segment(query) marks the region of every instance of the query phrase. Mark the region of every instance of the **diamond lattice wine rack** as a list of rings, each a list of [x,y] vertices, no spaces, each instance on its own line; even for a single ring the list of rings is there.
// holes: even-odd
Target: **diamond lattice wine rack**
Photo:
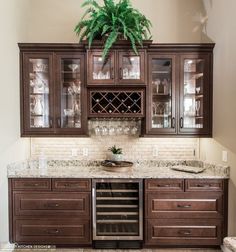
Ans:
[[[89,95],[90,103],[89,112],[89,116],[92,117],[144,117],[144,90],[137,89],[135,90],[127,90],[121,89],[123,90],[109,90],[111,91],[103,90],[90,90]]]

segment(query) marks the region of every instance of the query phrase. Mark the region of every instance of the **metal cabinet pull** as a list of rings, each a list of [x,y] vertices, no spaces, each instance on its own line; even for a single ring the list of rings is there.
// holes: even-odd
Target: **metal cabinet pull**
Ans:
[[[121,81],[123,78],[122,72],[122,68],[120,68],[119,71],[119,77]]]
[[[172,123],[172,128],[175,128],[175,117],[172,118],[172,122],[171,125]]]
[[[58,128],[61,128],[61,119],[59,118],[57,118],[57,124]]]
[[[177,205],[178,208],[191,208],[191,205]]]
[[[40,185],[37,183],[24,183],[24,186],[29,187],[36,187]]]
[[[47,234],[58,234],[60,231],[57,229],[53,230],[47,230]]]
[[[211,187],[211,185],[207,184],[203,185],[205,184],[197,184],[197,187],[206,188]]]
[[[113,81],[114,77],[114,68],[112,66],[111,71],[111,78]]]
[[[183,117],[181,117],[180,120],[180,128],[183,128]]]
[[[49,127],[52,128],[53,126],[53,120],[50,116],[49,121]]]
[[[183,235],[190,235],[191,233],[191,231],[189,230],[182,230],[178,231],[178,234]]]
[[[59,204],[57,203],[48,203],[44,205],[49,208],[54,207],[59,207]]]
[[[158,184],[157,187],[170,187],[170,185],[168,184],[163,184],[165,185]]]

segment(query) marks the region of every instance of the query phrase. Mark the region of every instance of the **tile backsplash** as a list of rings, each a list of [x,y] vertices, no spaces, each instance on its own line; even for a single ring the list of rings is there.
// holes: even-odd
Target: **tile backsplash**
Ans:
[[[106,159],[109,152],[107,149],[113,145],[122,148],[125,160],[177,160],[184,159],[186,160],[199,159],[199,138],[139,138],[124,136],[110,136],[108,137],[73,138],[31,138],[31,157],[36,159],[42,152],[50,159],[74,159],[83,160],[87,159],[96,160],[101,160]]]

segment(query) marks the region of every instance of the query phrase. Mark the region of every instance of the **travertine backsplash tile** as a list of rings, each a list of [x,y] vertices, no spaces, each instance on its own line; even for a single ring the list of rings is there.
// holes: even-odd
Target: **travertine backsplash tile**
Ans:
[[[177,160],[182,159],[190,160],[199,158],[199,138],[138,138],[125,136],[113,137],[107,137],[74,138],[31,138],[31,157],[38,157],[42,151],[49,159],[77,159],[81,160],[85,159],[100,160],[107,158],[108,151],[107,150],[110,146],[115,145],[123,149],[124,158],[127,160],[145,160],[160,159]],[[76,149],[78,153],[77,157],[72,157],[72,149]],[[83,148],[88,148],[88,156],[83,156]],[[155,152],[159,155],[154,157]]]

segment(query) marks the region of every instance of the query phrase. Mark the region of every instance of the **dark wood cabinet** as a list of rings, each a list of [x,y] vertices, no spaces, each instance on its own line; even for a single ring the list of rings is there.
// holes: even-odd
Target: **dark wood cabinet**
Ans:
[[[211,136],[212,132],[212,58],[213,44],[201,44],[203,45],[175,46],[172,45],[160,47],[152,45],[152,47],[148,52],[148,79],[146,117],[146,135],[175,135],[182,136],[186,135],[193,136]]]
[[[85,86],[85,52],[83,48],[77,47],[53,44],[42,44],[38,45],[26,44],[19,44],[21,54],[21,136],[71,136],[86,135],[87,129],[87,98]]]
[[[221,245],[224,237],[227,236],[227,204],[228,181],[219,179],[204,179],[200,180],[196,179],[146,179],[145,184],[145,246],[154,246],[152,247],[164,246],[168,247],[173,246],[191,246],[195,247],[206,246],[217,246]]]
[[[9,203],[10,237],[10,241],[20,244],[41,244],[64,245],[91,246],[91,240],[91,181],[88,179],[9,179]]]
[[[142,118],[142,136],[185,136],[212,137],[212,100],[213,52],[214,44],[153,44],[149,41],[145,42],[143,48],[138,47],[138,56],[133,52],[130,45],[127,41],[121,41],[114,45],[104,62],[102,56],[103,42],[97,42],[89,49],[86,43],[76,44],[19,44],[21,59],[21,136],[86,136],[88,132],[88,120],[92,117],[127,117]]]

